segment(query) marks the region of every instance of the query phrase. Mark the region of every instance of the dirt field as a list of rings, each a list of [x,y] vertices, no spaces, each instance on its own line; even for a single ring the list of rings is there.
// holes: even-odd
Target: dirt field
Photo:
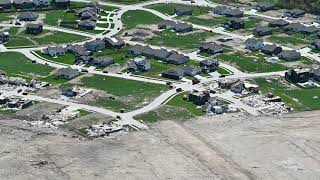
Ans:
[[[164,121],[154,125],[149,130],[134,132],[116,139],[105,139],[85,140],[71,137],[73,136],[65,132],[31,128],[23,124],[21,120],[15,120],[0,116],[0,179],[31,180],[39,179],[54,180],[73,179],[71,180],[143,179],[226,179],[320,179],[320,112],[308,112],[303,114],[292,114],[285,117],[261,118],[239,116],[238,114],[232,114],[185,122],[181,125],[171,121]]]

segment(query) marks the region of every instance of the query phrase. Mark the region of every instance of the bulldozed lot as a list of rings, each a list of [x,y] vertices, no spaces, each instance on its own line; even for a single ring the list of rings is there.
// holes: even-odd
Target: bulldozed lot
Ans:
[[[77,180],[100,179],[217,179],[320,179],[320,132],[319,111],[291,114],[281,117],[249,117],[243,114],[230,114],[210,117],[178,123],[173,121],[162,121],[151,126],[148,130],[132,132],[127,135],[114,138],[109,138],[89,140],[77,138],[65,131],[31,128],[21,121],[4,116],[0,117],[0,175],[1,179],[32,180],[38,179],[57,180],[72,179]]]

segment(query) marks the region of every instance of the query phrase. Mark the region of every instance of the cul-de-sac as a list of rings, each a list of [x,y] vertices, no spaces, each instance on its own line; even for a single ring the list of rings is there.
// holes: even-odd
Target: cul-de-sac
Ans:
[[[320,4],[314,0],[121,0],[0,0],[0,179],[13,180],[85,180],[134,179],[138,180],[165,179],[211,180],[216,179],[248,179],[252,180],[271,179],[320,179]]]

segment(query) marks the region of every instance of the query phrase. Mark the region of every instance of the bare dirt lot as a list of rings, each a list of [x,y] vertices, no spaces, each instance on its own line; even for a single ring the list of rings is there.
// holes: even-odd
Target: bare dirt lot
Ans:
[[[239,114],[231,114],[189,121],[179,124],[172,121],[163,121],[150,127],[150,130],[134,132],[114,139],[102,139],[88,140],[72,138],[70,134],[57,130],[39,129],[27,127],[21,120],[16,120],[5,117],[0,117],[0,179],[31,180],[39,179],[54,180],[75,179],[73,180],[140,179],[259,179],[320,179],[320,112],[309,112],[298,114],[291,114],[284,117],[255,117],[239,116]]]

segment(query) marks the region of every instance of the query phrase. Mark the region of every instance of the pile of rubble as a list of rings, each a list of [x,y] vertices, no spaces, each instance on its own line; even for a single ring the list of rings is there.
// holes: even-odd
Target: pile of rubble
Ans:
[[[219,88],[223,89],[227,89],[233,92],[234,93],[242,95],[247,95],[255,93],[259,93],[259,88],[257,85],[249,83],[250,82],[241,81],[238,79],[224,79],[219,81],[218,82]]]
[[[4,97],[2,94],[0,97],[0,105],[2,109],[7,110],[19,110],[24,109],[31,106],[34,103],[30,100],[27,100],[15,97]]]
[[[62,95],[66,96],[67,97],[81,98],[82,97],[92,92],[92,89],[88,89],[76,86],[72,86],[74,87],[70,87],[62,90]]]
[[[257,95],[250,96],[243,99],[241,101],[246,104],[250,106],[258,109],[262,114],[267,115],[279,115],[286,114],[291,111],[291,108],[287,107],[283,101],[282,103],[281,97],[272,95],[270,92],[267,96]]]
[[[105,123],[107,122],[101,123],[97,123],[99,124],[92,125],[88,128],[86,130],[89,137],[100,137],[109,136],[110,134],[127,132],[129,131],[129,127],[127,126],[125,126],[119,123],[115,120],[116,121],[112,121]]]

